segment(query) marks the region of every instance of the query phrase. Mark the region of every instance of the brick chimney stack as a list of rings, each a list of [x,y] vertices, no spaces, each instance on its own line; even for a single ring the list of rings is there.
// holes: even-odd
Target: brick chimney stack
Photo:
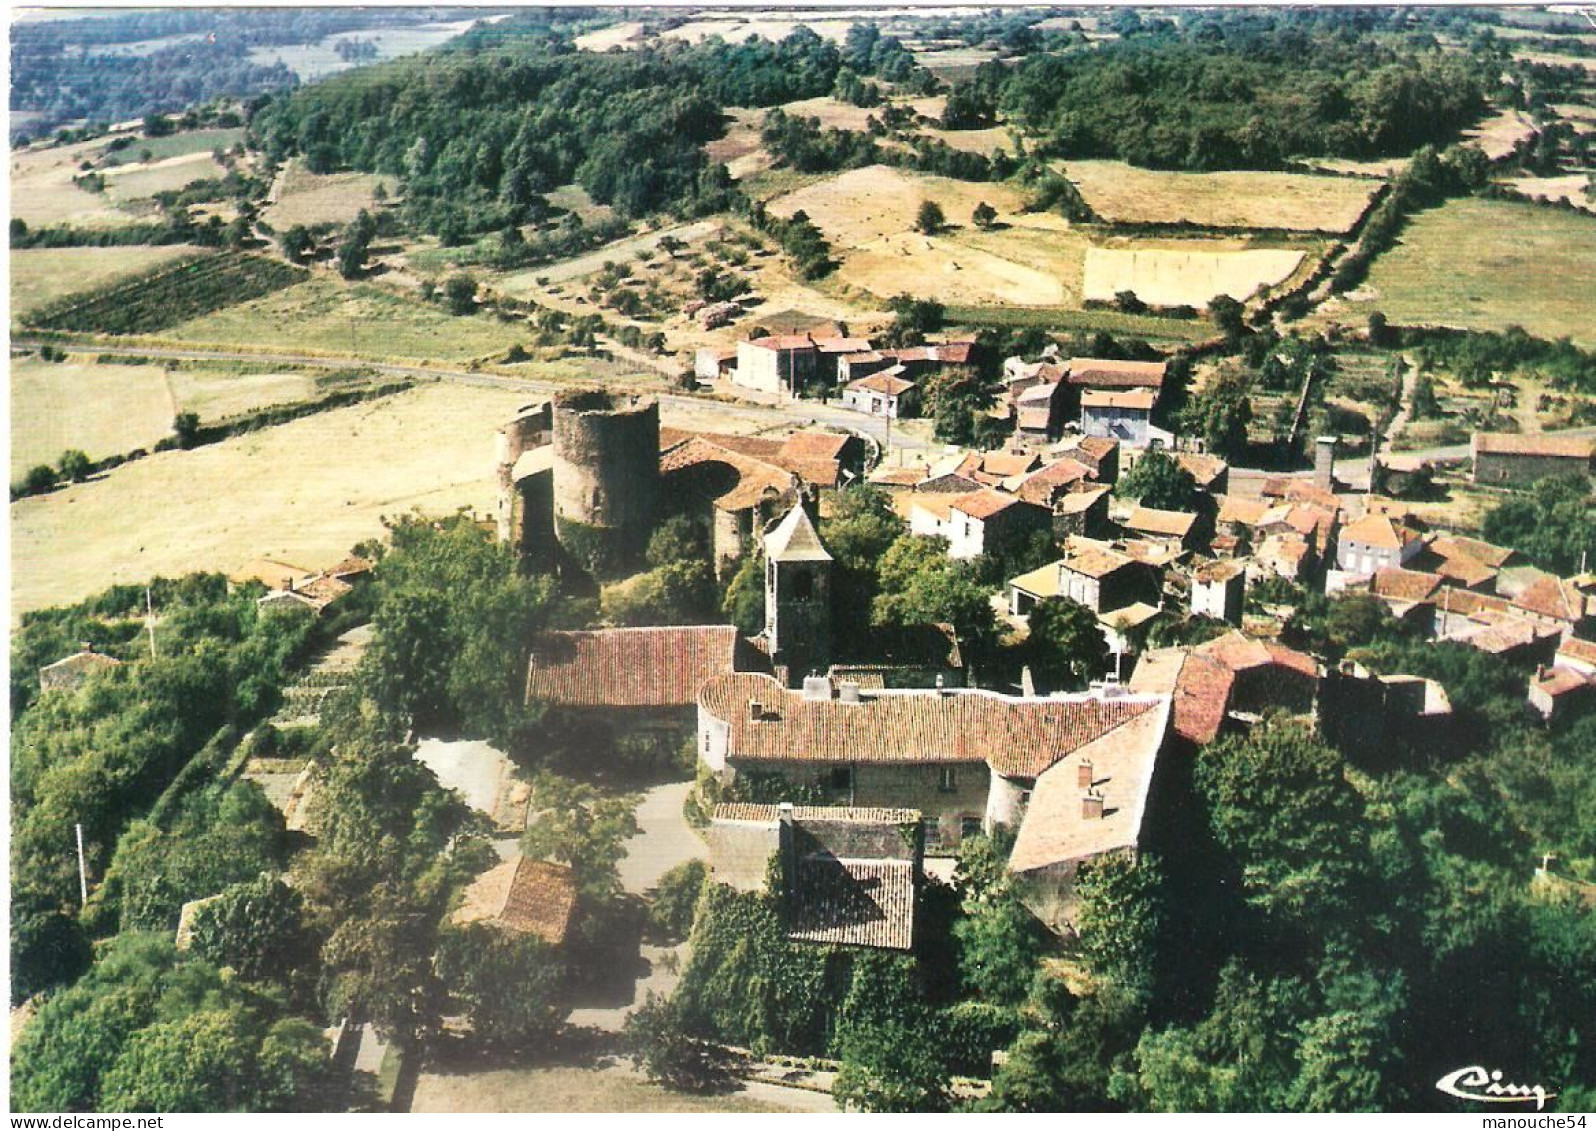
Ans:
[[[1092,820],[1101,819],[1104,814],[1104,799],[1101,793],[1087,791],[1082,797],[1082,816],[1084,820]]]
[[[1078,786],[1084,790],[1089,790],[1093,783],[1093,767],[1091,762],[1083,760],[1078,767]]]

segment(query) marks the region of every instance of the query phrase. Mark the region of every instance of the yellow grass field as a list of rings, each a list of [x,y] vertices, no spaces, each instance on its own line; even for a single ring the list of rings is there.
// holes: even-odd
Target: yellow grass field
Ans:
[[[1093,247],[1086,252],[1084,294],[1090,300],[1110,301],[1121,291],[1133,291],[1145,303],[1162,306],[1186,305],[1201,308],[1220,293],[1244,300],[1261,286],[1273,285],[1287,279],[1303,260],[1304,251],[1287,249],[1254,249],[1219,251],[1161,248],[1126,249]]]
[[[1414,216],[1395,247],[1376,259],[1353,316],[1360,319],[1369,310],[1380,309],[1395,324],[1430,324],[1497,331],[1516,323],[1533,335],[1551,338],[1567,335],[1584,346],[1596,345],[1596,318],[1592,317],[1592,295],[1596,293],[1596,217],[1526,203],[1461,198]]]
[[[336,563],[357,541],[382,534],[381,516],[402,514],[417,506],[431,512],[450,512],[463,504],[489,513],[493,500],[492,432],[527,399],[526,394],[441,384],[308,417],[189,451],[164,452],[123,466],[100,480],[12,503],[13,613],[82,599],[111,584],[204,569],[230,570],[257,556],[269,556],[314,569]]]
[[[288,163],[272,190],[271,203],[264,213],[266,221],[280,231],[297,224],[310,226],[319,223],[346,223],[354,219],[361,209],[374,206],[373,194],[378,184],[383,184],[386,192],[396,192],[396,180],[375,174],[354,173],[316,174],[308,172],[300,159],[295,158]]]
[[[1362,179],[1277,172],[1237,172],[1191,173],[1140,169],[1118,161],[1070,161],[1062,172],[1077,185],[1089,205],[1106,220],[1143,223],[1186,222],[1222,228],[1279,229],[1341,233],[1351,229],[1379,185]]]
[[[1518,142],[1533,135],[1535,128],[1528,115],[1521,111],[1509,109],[1502,111],[1476,128],[1464,132],[1464,137],[1474,141],[1481,150],[1493,161],[1503,159],[1511,154]]]
[[[303,373],[240,373],[222,368],[212,369],[174,369],[167,372],[167,379],[180,410],[196,412],[205,423],[240,415],[270,406],[305,400],[317,395],[314,376]]]
[[[573,42],[579,50],[601,53],[616,47],[624,47],[641,32],[643,26],[640,21],[626,21],[577,36]]]
[[[115,280],[143,273],[194,252],[195,248],[186,245],[12,250],[9,255],[12,318],[65,296],[92,289]]]
[[[444,308],[371,284],[346,285],[328,278],[316,278],[262,298],[232,306],[161,332],[162,339],[201,343],[314,350],[390,357],[462,361],[502,351],[529,338],[529,327],[498,322],[482,315],[452,317]]]
[[[989,156],[1001,150],[1013,152],[1015,147],[1010,131],[1005,126],[979,130],[953,130],[931,129],[924,131],[926,136],[942,142],[957,150]]]
[[[27,468],[42,463],[54,465],[66,449],[81,449],[93,460],[152,445],[170,432],[176,408],[160,367],[45,362],[34,357],[13,359],[10,366],[11,476],[17,479]]]
[[[31,227],[66,225],[87,228],[119,227],[133,222],[134,218],[116,207],[114,202],[106,193],[91,193],[73,184],[71,179],[80,172],[78,167],[97,143],[83,143],[78,145],[25,151],[13,154],[10,161],[11,189],[11,218],[22,220]]]
[[[357,541],[382,535],[381,518],[410,512],[451,513],[463,505],[489,516],[495,504],[494,434],[533,394],[443,382],[418,387],[402,394],[324,412],[187,451],[162,452],[123,466],[99,479],[11,505],[13,613],[81,600],[112,584],[200,570],[230,570],[260,555],[315,569],[336,563]],[[751,415],[707,402],[690,406],[664,405],[663,422],[675,427],[751,431],[762,423]],[[570,379],[571,365],[524,366],[528,378]]]
[[[821,126],[861,132],[867,130],[867,120],[873,116],[879,116],[882,107],[867,108],[855,106],[830,97],[819,97],[786,103],[781,108],[789,116],[818,119]]]
[[[1553,202],[1565,201],[1576,207],[1596,213],[1596,203],[1585,191],[1589,183],[1586,173],[1574,173],[1555,177],[1517,177],[1507,182],[1514,190],[1532,199]]]
[[[973,184],[879,165],[850,171],[791,192],[769,203],[770,211],[786,217],[802,209],[821,227],[842,262],[838,281],[884,298],[901,293],[935,294],[944,302],[959,304],[1002,302],[1023,305],[1056,305],[1071,300],[1070,282],[1078,277],[1083,240],[1062,217],[1047,213],[1023,214],[1024,194],[1003,184]],[[914,231],[915,215],[925,199],[937,202],[955,229],[931,238]],[[976,231],[968,220],[974,208],[984,200],[996,208],[1007,228],[987,233]]]

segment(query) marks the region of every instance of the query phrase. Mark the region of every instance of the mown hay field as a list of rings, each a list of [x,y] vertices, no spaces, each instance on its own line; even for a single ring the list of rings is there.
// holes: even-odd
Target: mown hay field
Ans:
[[[1535,125],[1527,114],[1519,110],[1507,109],[1481,123],[1478,127],[1464,132],[1464,137],[1472,141],[1493,161],[1501,160],[1512,154],[1518,144],[1535,134]]]
[[[361,209],[373,208],[375,190],[380,183],[389,194],[397,190],[397,182],[394,178],[362,173],[314,174],[305,169],[302,159],[294,158],[286,166],[273,190],[273,201],[264,212],[264,219],[280,232],[294,225],[310,226],[321,223],[343,224],[352,221]]]
[[[10,368],[11,459],[10,474],[13,481],[29,468],[39,464],[56,464],[64,450],[83,450],[92,460],[151,446],[170,432],[176,408],[160,367],[143,365],[100,365],[87,362],[46,362],[34,357],[13,358]]]
[[[1156,247],[1123,249],[1093,247],[1086,252],[1084,294],[1088,300],[1111,301],[1121,292],[1130,291],[1147,304],[1202,307],[1221,293],[1243,301],[1260,287],[1278,284],[1292,275],[1304,259],[1304,251],[1288,249],[1195,250]]]
[[[196,252],[196,248],[186,245],[92,248],[34,249],[12,250],[9,255],[11,279],[11,314],[14,319],[46,304],[123,279],[144,273]]]
[[[230,149],[244,138],[244,130],[240,128],[218,128],[183,131],[159,138],[146,138],[133,134],[132,145],[111,152],[105,144],[100,145],[106,164],[114,166],[145,162],[144,154],[148,154],[151,163],[182,156],[212,152],[217,149]]]
[[[291,352],[297,349],[387,357],[461,361],[502,351],[531,337],[526,324],[504,324],[480,314],[454,318],[442,307],[371,284],[349,285],[319,277],[264,297],[240,303],[162,331],[161,338],[188,342],[277,349]]]
[[[1592,313],[1592,295],[1596,293],[1596,217],[1522,202],[1460,198],[1416,215],[1404,230],[1397,246],[1376,259],[1366,287],[1357,293],[1359,313],[1378,309],[1397,325],[1435,325],[1498,331],[1516,323],[1535,336],[1554,338],[1566,335],[1585,347],[1596,345],[1596,319]]]
[[[1378,187],[1376,182],[1355,178],[1279,172],[1234,172],[1192,173],[1142,169],[1117,161],[1070,161],[1061,171],[1076,184],[1089,205],[1106,221],[1138,223],[1189,223],[1219,228],[1264,229],[1342,233],[1352,229]]]
[[[286,372],[241,372],[235,367],[171,368],[165,376],[180,410],[194,412],[206,423],[242,415],[272,406],[308,400],[318,394],[318,384],[314,374]]]

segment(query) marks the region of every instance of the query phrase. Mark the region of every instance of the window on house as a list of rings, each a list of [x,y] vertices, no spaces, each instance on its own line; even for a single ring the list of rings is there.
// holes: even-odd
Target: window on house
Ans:
[[[980,817],[965,816],[960,819],[961,838],[969,838],[981,834],[983,830],[983,823]]]
[[[831,770],[830,775],[830,788],[834,791],[842,792],[852,790],[852,767],[839,767]]]
[[[928,816],[923,819],[923,823],[925,834],[925,839],[927,844],[937,843],[940,832],[940,823],[939,818]]]
[[[957,780],[956,769],[948,767],[939,770],[939,780],[938,787],[940,792],[947,793],[955,792],[957,788]]]

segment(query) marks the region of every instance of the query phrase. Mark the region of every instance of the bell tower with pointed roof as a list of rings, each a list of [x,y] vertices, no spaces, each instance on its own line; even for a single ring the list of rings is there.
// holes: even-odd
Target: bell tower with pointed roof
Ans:
[[[831,575],[833,558],[825,548],[802,502],[797,504],[764,536],[765,572],[765,634],[773,663],[787,667],[789,682],[797,683],[813,671],[823,671],[829,662],[831,647]]]

